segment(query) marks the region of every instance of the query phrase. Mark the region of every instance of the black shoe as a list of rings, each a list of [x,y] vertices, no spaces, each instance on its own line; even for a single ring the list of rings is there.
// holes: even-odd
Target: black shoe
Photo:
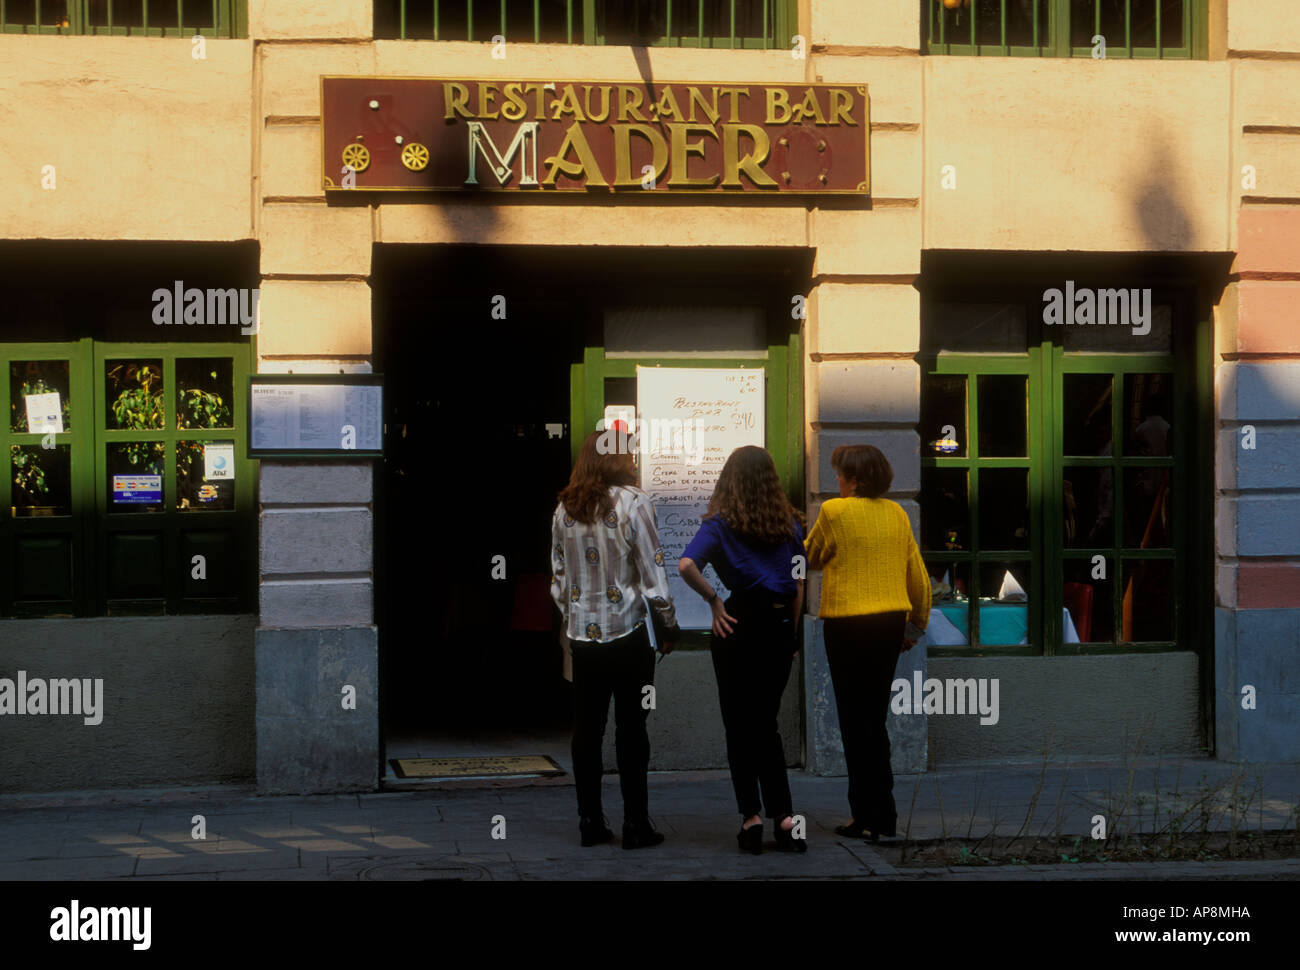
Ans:
[[[801,853],[807,852],[807,838],[796,838],[792,835],[793,830],[785,830],[780,826],[783,819],[776,822],[775,829],[775,840],[778,851]]]
[[[614,837],[614,833],[608,827],[603,817],[599,818],[581,817],[580,824],[581,843],[583,847],[589,847],[610,842]]]
[[[759,824],[747,829],[743,827],[736,836],[740,852],[748,852],[755,855],[762,854],[762,830],[763,826]]]
[[[877,843],[881,837],[896,838],[896,832],[893,826],[887,831],[879,830],[873,830],[855,820],[846,825],[836,826],[834,830],[836,834],[846,838],[864,838],[873,843]]]
[[[622,847],[627,850],[656,846],[665,841],[665,835],[655,830],[648,818],[634,822],[624,821]]]
[[[864,838],[869,836],[865,826],[855,821],[851,821],[846,825],[839,825],[835,827],[834,831],[836,835],[846,838]]]

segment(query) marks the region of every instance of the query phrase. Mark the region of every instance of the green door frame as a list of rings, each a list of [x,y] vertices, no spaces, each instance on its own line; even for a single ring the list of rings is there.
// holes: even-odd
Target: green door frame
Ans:
[[[92,341],[88,338],[77,341],[50,343],[0,343],[0,401],[12,402],[11,363],[19,361],[67,361],[69,365],[69,429],[54,436],[55,447],[70,447],[70,516],[17,517],[13,513],[13,479],[10,449],[15,446],[40,446],[44,434],[11,432],[11,420],[7,414],[0,430],[5,475],[0,476],[0,575],[0,616],[86,615],[89,609],[91,558],[87,537],[89,512],[92,507],[94,420],[91,397],[92,365]],[[15,595],[17,546],[23,536],[63,536],[70,542],[72,551],[70,596],[58,600],[18,601]]]
[[[606,357],[603,346],[589,345],[584,348],[584,362],[571,364],[570,379],[571,456],[575,461],[582,442],[604,416],[606,378],[635,378],[637,367],[724,368],[761,369],[765,375],[765,446],[773,458],[788,495],[797,509],[804,506],[803,398],[802,344],[799,333],[790,333],[782,343],[775,335],[770,338],[765,356],[720,358]],[[706,631],[687,631],[680,646],[688,648],[705,648],[711,635]]]

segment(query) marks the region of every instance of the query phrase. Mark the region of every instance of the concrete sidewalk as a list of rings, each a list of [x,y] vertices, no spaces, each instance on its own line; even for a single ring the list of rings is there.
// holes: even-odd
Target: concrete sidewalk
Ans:
[[[1179,863],[1120,863],[938,869],[896,869],[867,843],[835,837],[833,827],[847,819],[846,780],[790,772],[796,810],[808,819],[809,852],[798,856],[768,851],[757,857],[738,854],[734,838],[739,821],[726,771],[652,774],[650,813],[668,840],[660,847],[626,853],[616,844],[584,849],[579,845],[572,783],[481,782],[414,791],[296,797],[259,797],[245,789],[155,790],[0,796],[0,880],[465,880],[936,879],[1300,879],[1300,861]],[[1260,786],[1239,829],[1293,829],[1300,792],[1300,765],[1239,768],[1209,759],[1178,764],[1143,763],[1132,771],[1120,764],[1032,765],[952,769],[896,778],[900,837],[908,826],[911,840],[1016,833],[1027,820],[1028,835],[1054,832],[1059,804],[1063,834],[1087,834],[1095,814],[1111,815],[1129,792],[1130,830],[1136,829],[1139,805],[1149,830],[1158,796],[1163,825],[1177,789],[1184,806],[1218,786],[1230,793],[1236,771],[1239,799]],[[621,820],[617,776],[605,777],[605,810],[617,834]],[[190,837],[195,814],[206,818],[206,841]],[[1227,814],[1215,817],[1210,827],[1227,829]],[[506,838],[491,838],[503,818]]]

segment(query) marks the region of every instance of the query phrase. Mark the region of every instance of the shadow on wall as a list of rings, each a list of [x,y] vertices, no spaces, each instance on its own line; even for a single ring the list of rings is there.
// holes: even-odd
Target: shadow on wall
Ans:
[[[1137,188],[1132,198],[1134,213],[1151,250],[1162,252],[1189,252],[1189,243],[1196,235],[1191,209],[1179,200],[1187,194],[1182,190],[1178,158],[1171,149],[1169,138],[1163,134],[1157,134],[1150,139],[1151,151],[1147,178]]]

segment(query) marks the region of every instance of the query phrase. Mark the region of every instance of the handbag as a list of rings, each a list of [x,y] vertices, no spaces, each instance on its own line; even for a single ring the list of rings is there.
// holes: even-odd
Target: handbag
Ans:
[[[674,642],[680,638],[681,631],[679,624],[675,623],[670,627],[664,622],[653,601],[647,595],[642,594],[643,602],[646,608],[647,616],[646,625],[651,647],[657,650],[664,642]]]

